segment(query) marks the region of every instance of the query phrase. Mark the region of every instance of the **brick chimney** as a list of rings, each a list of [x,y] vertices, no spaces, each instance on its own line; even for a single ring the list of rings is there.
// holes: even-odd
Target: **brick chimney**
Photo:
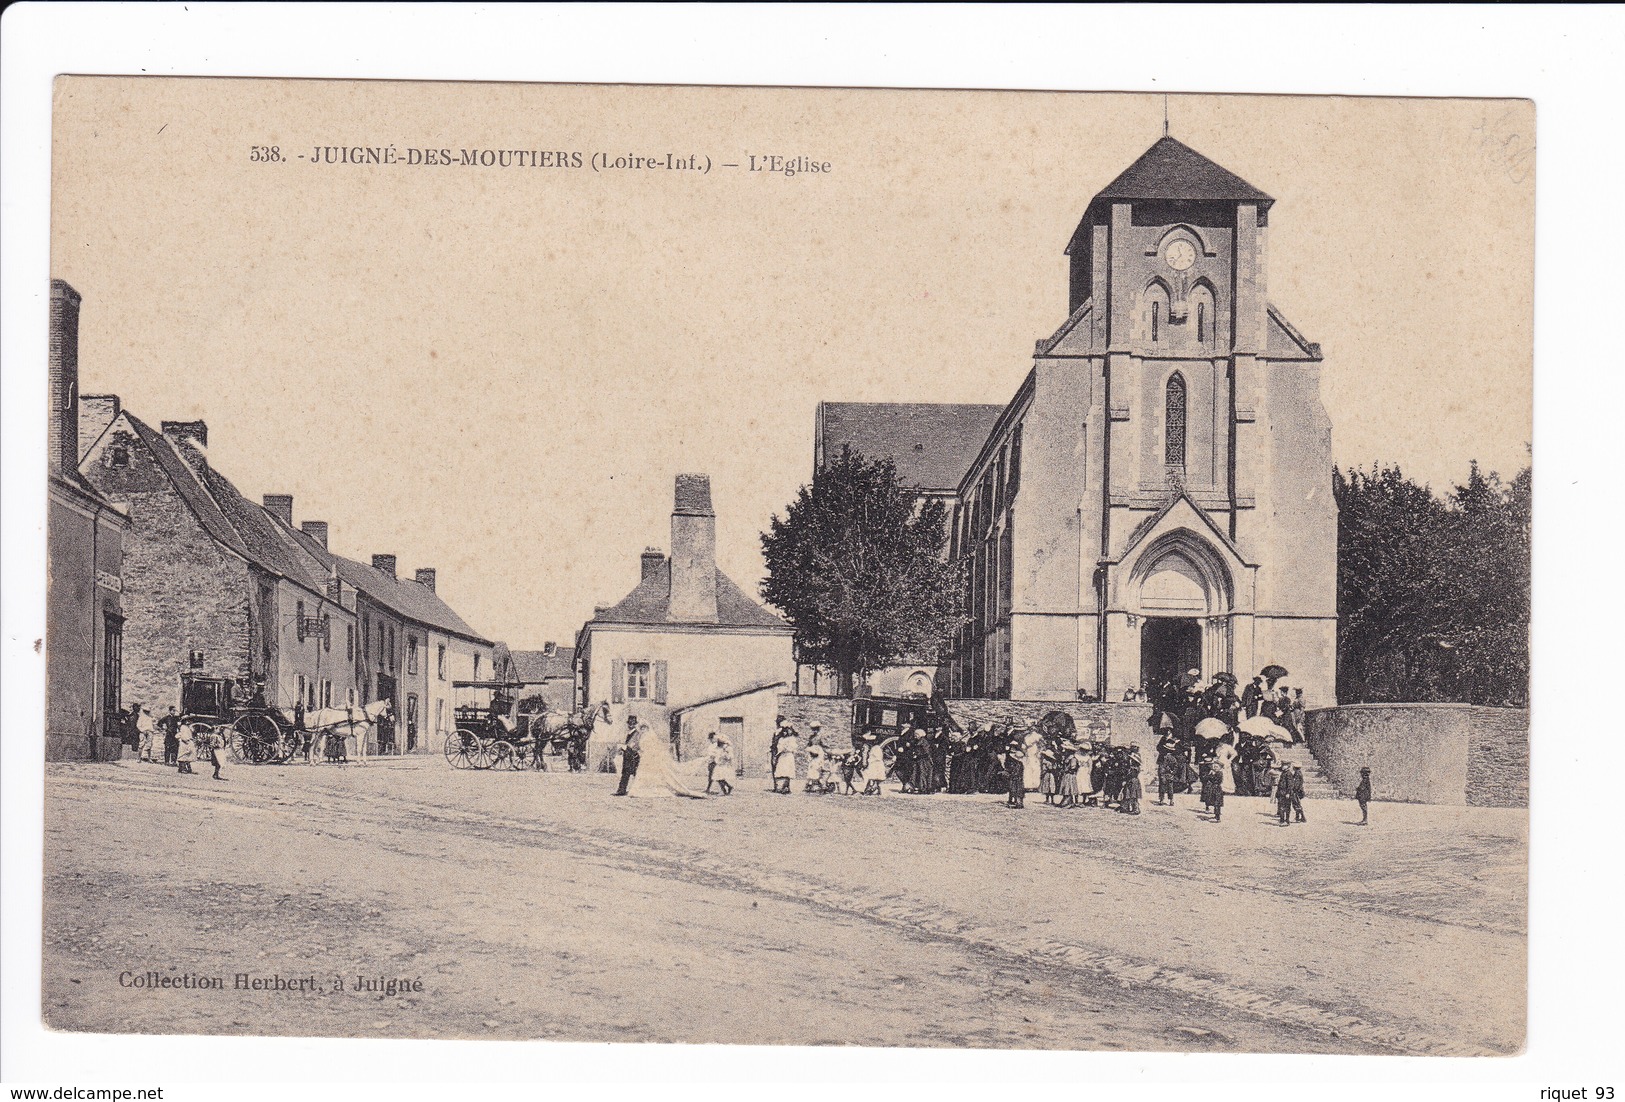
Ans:
[[[163,435],[179,443],[185,443],[201,449],[207,448],[207,425],[203,420],[187,421],[167,421],[161,421],[161,430]]]
[[[392,554],[373,554],[371,562],[373,568],[393,578],[396,578],[397,557]]]
[[[49,359],[50,417],[48,430],[49,470],[58,474],[76,470],[78,465],[78,365],[77,358],[81,296],[65,281],[53,279],[51,284]]]
[[[658,573],[666,561],[664,554],[657,548],[649,547],[641,555],[641,569],[640,580],[646,580]]]
[[[80,460],[121,411],[120,399],[115,395],[80,395],[78,405],[77,430],[79,456]]]
[[[279,494],[268,494],[263,496],[263,505],[266,511],[278,519],[281,523],[289,528],[293,528],[293,495]]]
[[[324,521],[306,520],[300,525],[301,531],[319,544],[325,550],[328,546],[328,524]]]
[[[434,592],[436,588],[437,572],[435,568],[429,567],[419,567],[414,574],[417,582],[427,588],[430,592]]]
[[[715,517],[712,507],[708,475],[679,474],[675,480],[674,510],[671,517],[671,565],[668,619],[674,622],[715,622],[717,618],[717,601],[715,547]]]

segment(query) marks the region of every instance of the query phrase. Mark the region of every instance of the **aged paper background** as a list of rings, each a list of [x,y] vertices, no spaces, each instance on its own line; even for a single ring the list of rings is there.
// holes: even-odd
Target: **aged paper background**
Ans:
[[[1029,367],[1032,345],[1066,318],[1064,246],[1088,199],[1162,134],[1164,96],[1147,95],[60,77],[56,88],[51,272],[82,292],[81,391],[115,393],[147,420],[206,418],[212,461],[248,494],[293,493],[296,519],[328,519],[335,551],[438,567],[440,592],[480,631],[520,649],[569,640],[596,602],[615,601],[633,582],[636,552],[663,528],[673,471],[709,471],[719,509],[719,565],[749,587],[762,573],[756,535],[811,473],[813,413],[818,400],[1006,402]],[[1270,298],[1326,353],[1323,393],[1341,466],[1393,462],[1441,490],[1465,476],[1470,458],[1509,476],[1529,461],[1532,335],[1534,105],[1524,101],[1177,95],[1167,101],[1171,134],[1275,197],[1269,237]],[[318,164],[315,147],[414,149],[564,151],[580,155],[582,168]],[[711,158],[711,172],[592,170],[594,154]],[[827,174],[750,172],[749,156],[828,161]],[[252,162],[254,145],[279,147],[283,163]]]

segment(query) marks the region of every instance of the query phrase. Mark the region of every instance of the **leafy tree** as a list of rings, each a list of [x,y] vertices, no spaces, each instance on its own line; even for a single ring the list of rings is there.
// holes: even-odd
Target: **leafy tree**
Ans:
[[[947,537],[944,506],[935,500],[918,506],[915,495],[901,485],[890,459],[869,460],[849,449],[816,473],[811,486],[803,486],[782,521],[776,514],[761,539],[768,573],[761,590],[763,598],[781,610],[795,627],[800,661],[833,668],[844,690],[873,670],[941,650],[963,621],[957,609],[955,574],[943,556]]]
[[[1398,466],[1334,472],[1334,490],[1339,504],[1338,633],[1338,696],[1344,702],[1453,701],[1487,704],[1522,704],[1528,700],[1530,577],[1530,468],[1526,468],[1507,486],[1493,473],[1485,475],[1473,462],[1467,480],[1444,499],[1404,477]]]

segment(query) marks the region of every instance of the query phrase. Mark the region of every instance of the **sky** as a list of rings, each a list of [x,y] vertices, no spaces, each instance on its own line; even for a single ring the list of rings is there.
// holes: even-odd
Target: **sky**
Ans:
[[[333,550],[356,559],[395,553],[403,573],[435,566],[440,594],[481,632],[521,649],[570,640],[596,605],[617,602],[636,582],[643,547],[666,547],[674,475],[709,473],[718,517],[718,564],[750,591],[762,578],[759,533],[810,476],[817,401],[1007,402],[1031,366],[1032,346],[1066,318],[1066,242],[1090,198],[1162,135],[1164,96],[68,77],[57,81],[53,141],[52,272],[81,291],[81,393],[115,393],[144,420],[207,420],[211,462],[246,494],[292,493],[296,520],[327,520]],[[1509,474],[1529,461],[1533,268],[1533,106],[1517,101],[1173,95],[1166,103],[1171,134],[1273,196],[1267,247],[1270,299],[1325,355],[1322,384],[1338,464],[1392,463],[1441,490],[1464,476],[1469,459]],[[525,150],[519,166],[410,164],[408,151]],[[312,163],[317,147],[393,150],[394,164]],[[710,171],[592,166],[671,153]],[[828,163],[822,172],[750,171],[752,155]]]

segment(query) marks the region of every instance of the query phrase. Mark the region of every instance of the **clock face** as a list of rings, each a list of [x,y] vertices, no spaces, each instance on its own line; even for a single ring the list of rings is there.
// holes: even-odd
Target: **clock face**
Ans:
[[[1187,240],[1181,239],[1173,242],[1166,248],[1165,259],[1169,266],[1176,271],[1184,271],[1190,268],[1196,259],[1196,251],[1193,245]]]

